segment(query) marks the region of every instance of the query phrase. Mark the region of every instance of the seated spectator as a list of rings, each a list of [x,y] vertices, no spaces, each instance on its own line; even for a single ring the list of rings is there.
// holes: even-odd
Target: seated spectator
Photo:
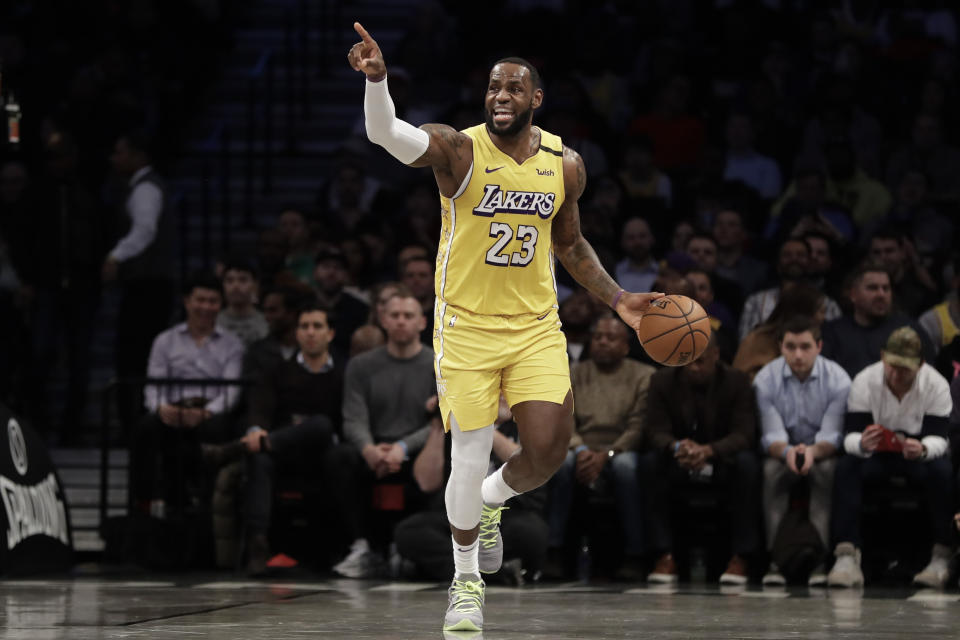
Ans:
[[[722,360],[729,363],[734,357],[738,340],[736,329],[736,323],[731,312],[723,304],[716,301],[714,295],[714,276],[705,270],[698,268],[694,268],[687,271],[685,280],[689,283],[692,290],[691,297],[699,303],[708,314],[712,331],[717,335]],[[670,287],[677,288],[672,283]]]
[[[138,424],[133,435],[131,458],[133,492],[137,503],[148,508],[151,501],[161,500],[183,506],[177,483],[184,481],[174,473],[174,466],[194,471],[199,465],[202,443],[221,443],[234,436],[235,427],[231,412],[240,395],[239,387],[196,384],[146,385],[144,403],[148,412]],[[240,377],[244,346],[235,335],[216,326],[222,300],[220,281],[212,274],[199,273],[192,276],[184,289],[183,302],[187,320],[159,334],[153,342],[146,377],[182,380],[212,379],[235,380]],[[162,477],[157,477],[158,466],[162,471]]]
[[[222,281],[226,305],[219,313],[217,323],[220,327],[234,333],[246,347],[258,340],[267,336],[269,327],[263,315],[255,306],[257,299],[257,276],[252,266],[242,261],[232,261],[226,263],[223,270]]]
[[[279,228],[268,228],[261,231],[257,236],[256,251],[256,267],[260,274],[259,289],[264,292],[277,286],[281,286],[281,280],[297,281],[291,272],[285,270],[287,241],[284,234]]]
[[[386,308],[386,304],[396,291],[400,283],[393,281],[386,281],[377,284],[372,288],[371,295],[372,304],[370,310],[367,323],[376,326],[382,330],[383,326],[381,319]]]
[[[315,253],[306,216],[300,210],[293,208],[288,208],[281,212],[278,222],[278,228],[285,239],[286,247],[285,268],[301,283],[307,285],[313,285],[314,269],[315,265],[314,258]]]
[[[647,390],[654,367],[628,359],[630,329],[617,318],[604,316],[596,322],[591,336],[590,359],[577,364],[572,371],[572,388],[577,400],[574,411],[575,426],[566,460],[550,481],[550,503],[549,510],[551,559],[559,562],[574,496],[575,483],[592,488],[601,476],[614,493],[624,535],[624,557],[617,574],[618,579],[638,581],[643,579],[641,557],[643,553],[642,518],[637,471],[637,460],[645,416]]]
[[[676,582],[677,571],[672,553],[674,545],[671,518],[673,489],[692,484],[708,484],[724,492],[731,522],[731,558],[720,582],[728,584],[746,584],[748,571],[745,557],[755,551],[758,545],[757,510],[759,499],[759,468],[755,451],[756,425],[756,409],[753,391],[747,376],[721,363],[716,340],[712,339],[700,358],[683,367],[661,369],[651,377],[648,395],[645,443],[646,452],[639,459],[639,473],[645,497],[647,547],[658,558],[648,580],[652,582]]]
[[[654,149],[652,140],[646,136],[641,135],[632,137],[627,141],[622,157],[622,169],[617,176],[629,200],[638,201],[656,198],[662,200],[667,209],[672,206],[672,186],[670,178],[658,169],[654,162]]]
[[[676,221],[671,231],[670,238],[670,251],[680,253],[685,252],[690,237],[696,232],[696,228],[691,220],[684,218]]]
[[[911,241],[893,230],[881,230],[872,235],[869,245],[869,259],[886,266],[891,278],[894,308],[914,319],[935,302],[937,297],[937,286],[930,274],[919,260]]]
[[[922,328],[908,316],[893,310],[890,276],[884,265],[867,261],[855,270],[851,280],[849,296],[853,307],[853,313],[825,323],[823,330],[823,355],[841,365],[851,377],[856,376],[862,369],[876,361],[876,354],[880,352],[887,339],[896,327],[908,325],[917,330],[924,345],[924,360],[933,361],[933,348]]]
[[[822,345],[819,323],[808,317],[796,316],[783,323],[780,336],[781,355],[761,369],[754,380],[762,433],[761,446],[766,456],[763,468],[764,481],[763,500],[768,551],[773,552],[775,539],[782,534],[781,525],[789,508],[791,490],[799,481],[808,480],[810,489],[809,520],[819,535],[823,550],[830,547],[830,513],[834,473],[841,439],[850,379],[842,367],[820,355]],[[762,582],[766,585],[783,585],[786,581],[777,565],[772,561]],[[822,556],[809,576],[808,586],[822,586],[827,582]]]
[[[779,243],[790,237],[798,237],[812,231],[824,234],[832,239],[835,243],[842,244],[855,238],[857,229],[850,217],[848,211],[828,197],[828,182],[823,170],[816,164],[806,161],[800,161],[794,171],[794,180],[783,195],[771,208],[770,217],[764,230],[764,237]]]
[[[571,364],[587,359],[590,336],[590,328],[595,316],[593,297],[584,289],[578,288],[560,304],[559,315],[562,324],[561,328],[566,338],[568,355]]]
[[[385,344],[385,338],[383,330],[379,327],[371,324],[367,324],[361,326],[356,329],[351,337],[349,357],[352,358],[362,353],[372,350]]]
[[[943,377],[923,361],[921,338],[911,327],[900,327],[891,333],[882,352],[881,360],[867,367],[854,377],[849,394],[843,445],[847,454],[839,461],[836,472],[833,520],[836,543],[836,562],[828,577],[829,586],[861,586],[864,580],[861,568],[860,510],[864,486],[882,483],[892,475],[905,476],[911,485],[922,491],[935,542],[930,563],[914,577],[914,584],[941,589],[947,580],[952,540],[950,524],[953,512],[953,475],[948,453],[947,428],[952,406],[949,385]],[[892,442],[886,435],[892,431]]]
[[[204,445],[204,456],[216,467],[247,454],[247,472],[243,511],[248,549],[247,573],[257,576],[265,572],[271,551],[267,536],[271,518],[271,506],[276,474],[279,469],[284,475],[297,474],[302,486],[315,487],[324,484],[319,476],[326,466],[318,463],[333,444],[340,423],[343,385],[343,364],[335,361],[328,349],[333,333],[330,313],[316,302],[299,309],[296,339],[299,350],[295,358],[283,361],[273,375],[261,378],[249,389],[245,436],[224,445]]]
[[[936,352],[950,344],[956,336],[960,334],[960,269],[960,256],[954,260],[954,273],[951,283],[951,291],[945,300],[933,306],[921,314],[919,318],[919,323],[930,339]]]
[[[327,248],[318,253],[315,260],[314,279],[316,283],[318,299],[332,312],[335,319],[335,336],[332,345],[332,350],[335,356],[342,357],[349,352],[349,342],[354,331],[364,323],[369,313],[369,305],[355,297],[345,290],[348,274],[346,260],[341,251],[335,248]]]
[[[432,345],[433,337],[435,284],[434,277],[434,271],[435,261],[427,257],[412,257],[401,265],[401,281],[418,301],[423,311],[426,321],[426,326],[421,333],[421,341],[428,345]]]
[[[655,239],[649,224],[644,218],[637,216],[632,216],[624,222],[621,234],[621,242],[620,247],[625,257],[616,265],[615,273],[617,282],[628,291],[642,292],[653,291],[652,286],[659,269],[657,261],[652,257],[652,249],[655,243]]]
[[[696,232],[689,237],[685,251],[693,260],[698,267],[706,271],[714,276],[713,284],[716,300],[722,303],[726,308],[735,313],[742,307],[743,293],[738,283],[718,275],[716,271],[718,263],[718,244],[712,234],[704,232]]]
[[[744,340],[749,332],[767,320],[778,302],[782,293],[788,285],[803,281],[807,278],[810,253],[807,243],[798,237],[785,240],[778,253],[777,270],[780,280],[779,286],[756,292],[747,298],[740,320],[740,339]],[[841,317],[841,311],[837,303],[830,298],[826,298],[825,318],[829,320]]]
[[[958,168],[960,161],[960,150],[949,145],[943,136],[943,121],[938,115],[920,113],[916,116],[911,133],[911,140],[909,144],[891,154],[887,168],[887,183],[895,186],[905,174],[912,169],[919,168],[932,179],[928,189],[935,199],[950,199],[956,197],[960,175]]]
[[[394,532],[398,552],[404,558],[413,562],[419,573],[431,579],[446,580],[454,570],[450,528],[444,505],[444,489],[450,473],[450,439],[445,437],[441,417],[437,415],[431,419],[430,434],[423,448],[414,460],[412,474],[420,490],[427,495],[428,506],[398,523]],[[548,526],[544,518],[548,490],[545,486],[511,499],[511,508],[502,512],[500,526],[504,547],[504,562],[500,573],[503,580],[516,584],[522,581],[522,575],[535,575],[543,566],[548,537]],[[498,467],[519,449],[517,428],[506,400],[501,397],[500,408],[495,424],[491,462],[491,471]],[[488,536],[481,530],[481,542]],[[431,406],[436,405],[433,397]]]
[[[269,328],[268,335],[248,346],[243,358],[243,376],[255,383],[262,378],[271,376],[280,363],[292,357],[297,351],[296,329],[298,318],[298,308],[313,298],[312,290],[305,288],[286,287],[268,291],[264,297],[263,314]]]
[[[352,447],[342,451],[336,450],[332,466],[339,479],[332,485],[338,488],[336,497],[344,529],[352,541],[350,552],[333,570],[346,577],[364,577],[376,573],[379,558],[369,543],[369,513],[373,482],[387,480],[405,486],[403,502],[406,507],[415,495],[410,462],[423,447],[429,434],[430,426],[426,408],[427,400],[436,394],[432,350],[421,343],[419,337],[426,322],[420,304],[405,287],[401,287],[388,302],[383,320],[387,334],[387,344],[350,360],[346,369],[343,408],[343,427],[345,439]]]
[[[741,181],[752,189],[762,198],[768,201],[778,197],[781,192],[782,181],[780,169],[775,160],[757,152],[754,146],[754,132],[750,116],[744,113],[733,113],[727,118],[726,131],[727,149],[724,176],[725,181]]]
[[[807,267],[807,277],[812,285],[837,302],[840,307],[844,310],[844,301],[840,296],[842,280],[836,271],[834,257],[836,250],[836,243],[832,238],[818,231],[808,231],[801,236],[809,249],[809,259]]]
[[[948,216],[943,213],[930,197],[930,179],[924,171],[918,168],[909,168],[895,184],[896,199],[888,215],[869,227],[862,230],[862,237],[870,238],[876,230],[891,229],[904,236],[913,240],[917,253],[921,260],[936,260],[948,256],[953,244],[955,225]]]
[[[714,272],[720,276],[738,284],[744,297],[758,290],[765,282],[767,275],[767,264],[744,253],[744,245],[746,240],[742,213],[733,209],[725,209],[717,213],[714,219],[713,233],[717,246],[717,264]]]
[[[760,369],[781,355],[780,342],[784,323],[797,316],[810,317],[819,329],[824,322],[826,297],[818,290],[803,282],[798,282],[787,286],[770,316],[766,321],[754,329],[741,341],[733,361],[733,367],[747,374],[752,380]]]

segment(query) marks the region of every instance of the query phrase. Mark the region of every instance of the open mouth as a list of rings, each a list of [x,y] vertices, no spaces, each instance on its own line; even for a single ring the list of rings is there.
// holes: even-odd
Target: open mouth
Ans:
[[[498,109],[494,111],[493,119],[494,123],[499,124],[508,124],[514,119],[515,115],[512,111],[506,110]]]

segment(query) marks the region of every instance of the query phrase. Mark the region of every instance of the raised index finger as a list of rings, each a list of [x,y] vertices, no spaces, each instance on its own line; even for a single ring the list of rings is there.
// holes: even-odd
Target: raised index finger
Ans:
[[[374,41],[367,31],[363,27],[359,22],[355,22],[354,25],[355,30],[362,39],[365,44],[372,45],[374,44]]]

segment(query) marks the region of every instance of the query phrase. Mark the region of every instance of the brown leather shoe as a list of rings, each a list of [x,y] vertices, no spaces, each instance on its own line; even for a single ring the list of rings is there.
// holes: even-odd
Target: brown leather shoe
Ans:
[[[735,554],[731,557],[726,570],[720,577],[720,584],[729,585],[745,585],[748,580],[748,568],[746,563],[740,556]]]
[[[669,584],[676,583],[678,579],[676,564],[671,553],[665,553],[659,557],[655,564],[653,571],[646,577],[649,583]]]

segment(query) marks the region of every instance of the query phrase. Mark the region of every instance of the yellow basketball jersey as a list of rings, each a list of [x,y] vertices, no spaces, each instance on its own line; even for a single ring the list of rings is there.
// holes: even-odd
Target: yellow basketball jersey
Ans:
[[[540,147],[537,153],[520,164],[494,146],[485,125],[481,124],[462,131],[473,139],[473,162],[470,173],[453,198],[442,197],[442,230],[438,254],[435,285],[438,302],[486,315],[542,314],[557,305],[551,230],[553,218],[564,200],[561,138],[542,130]]]

